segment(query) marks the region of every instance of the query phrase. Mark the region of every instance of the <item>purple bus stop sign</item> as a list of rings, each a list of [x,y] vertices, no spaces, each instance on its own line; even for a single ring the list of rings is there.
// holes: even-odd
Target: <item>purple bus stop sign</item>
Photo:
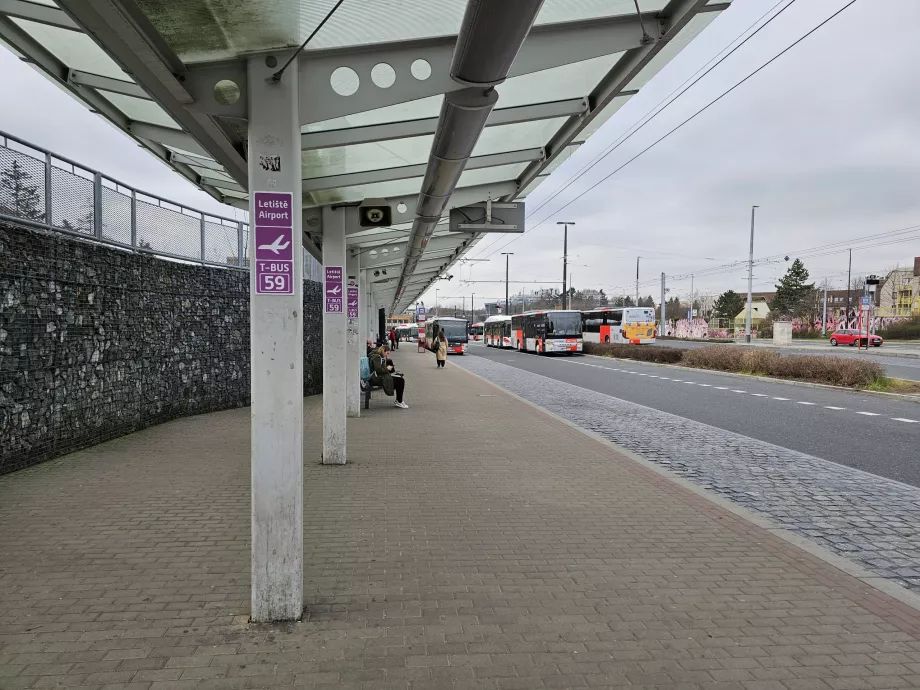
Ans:
[[[344,313],[344,297],[343,270],[342,266],[325,266],[325,313]]]
[[[287,295],[294,295],[293,276],[293,198],[291,193],[269,192],[255,192],[255,250],[256,294]]]
[[[358,307],[359,291],[358,286],[353,281],[349,281],[349,284],[347,288],[347,318],[352,319],[358,318],[359,306]]]

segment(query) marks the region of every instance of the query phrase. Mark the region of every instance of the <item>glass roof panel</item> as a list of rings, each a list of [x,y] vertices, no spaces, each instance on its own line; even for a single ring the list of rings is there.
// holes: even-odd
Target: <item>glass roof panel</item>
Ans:
[[[60,60],[70,68],[112,78],[129,81],[133,81],[114,61],[85,34],[79,32],[12,17],[11,20]]]
[[[396,139],[373,143],[357,144],[327,149],[302,151],[303,178],[309,178],[396,167],[427,162],[431,147],[433,135]]]
[[[153,101],[135,98],[130,96],[108,92],[101,92],[103,96],[125,114],[129,119],[175,129],[181,129],[177,123],[158,105]]]
[[[404,138],[324,149],[311,150],[302,152],[303,177],[310,178],[427,163],[433,138],[432,134],[418,137]],[[565,117],[488,127],[484,130],[473,152],[474,156],[514,151],[544,146],[565,121]]]
[[[186,62],[222,60],[257,51],[301,44],[335,5],[336,0],[253,0],[249,2],[209,0],[190,0],[179,3],[160,0],[136,0],[138,4],[173,50]],[[372,2],[353,1],[342,4],[311,41],[310,49],[315,50],[453,35],[458,33],[466,6],[465,0],[376,0]],[[634,0],[546,0],[537,19],[537,24],[634,14]],[[667,0],[639,0],[642,11],[658,11],[665,6]]]
[[[629,90],[639,89],[650,81],[658,72],[682,50],[721,13],[710,11],[696,14],[678,34],[661,49],[625,88]]]
[[[503,181],[514,180],[523,172],[527,165],[526,163],[520,163],[472,170],[468,170],[462,173],[457,186],[462,187],[484,184]]]
[[[481,155],[526,149],[544,146],[567,119],[563,117],[496,126],[484,129],[473,151],[473,155]]]

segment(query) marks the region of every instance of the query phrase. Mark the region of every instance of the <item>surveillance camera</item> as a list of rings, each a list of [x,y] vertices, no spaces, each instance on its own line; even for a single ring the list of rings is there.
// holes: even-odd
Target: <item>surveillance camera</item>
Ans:
[[[788,262],[790,257],[787,254],[784,258],[784,260]]]
[[[448,280],[452,280],[453,276],[454,275],[449,275],[448,278]]]

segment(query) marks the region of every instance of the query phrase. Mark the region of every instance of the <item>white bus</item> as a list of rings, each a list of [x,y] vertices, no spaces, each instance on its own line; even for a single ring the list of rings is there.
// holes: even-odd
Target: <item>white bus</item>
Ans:
[[[483,323],[483,328],[486,345],[491,347],[508,348],[512,348],[511,327],[511,317],[506,315],[495,315],[490,317]]]
[[[511,328],[512,334],[512,346],[521,351],[534,352],[542,354],[555,353],[580,353],[583,349],[582,324],[581,312],[576,310],[555,310],[553,311],[533,311],[513,316]]]
[[[591,310],[583,312],[583,336],[585,341],[600,343],[619,343],[640,344],[655,343],[656,322],[654,309],[642,307],[616,307]]]

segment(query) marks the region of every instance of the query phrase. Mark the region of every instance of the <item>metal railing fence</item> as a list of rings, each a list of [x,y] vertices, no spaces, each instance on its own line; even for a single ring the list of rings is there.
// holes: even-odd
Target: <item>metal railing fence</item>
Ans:
[[[0,218],[35,227],[66,234],[132,251],[205,265],[242,269],[249,268],[249,223],[201,211],[135,188],[102,173],[0,130]],[[321,280],[321,264],[304,250],[303,265],[304,279]]]

